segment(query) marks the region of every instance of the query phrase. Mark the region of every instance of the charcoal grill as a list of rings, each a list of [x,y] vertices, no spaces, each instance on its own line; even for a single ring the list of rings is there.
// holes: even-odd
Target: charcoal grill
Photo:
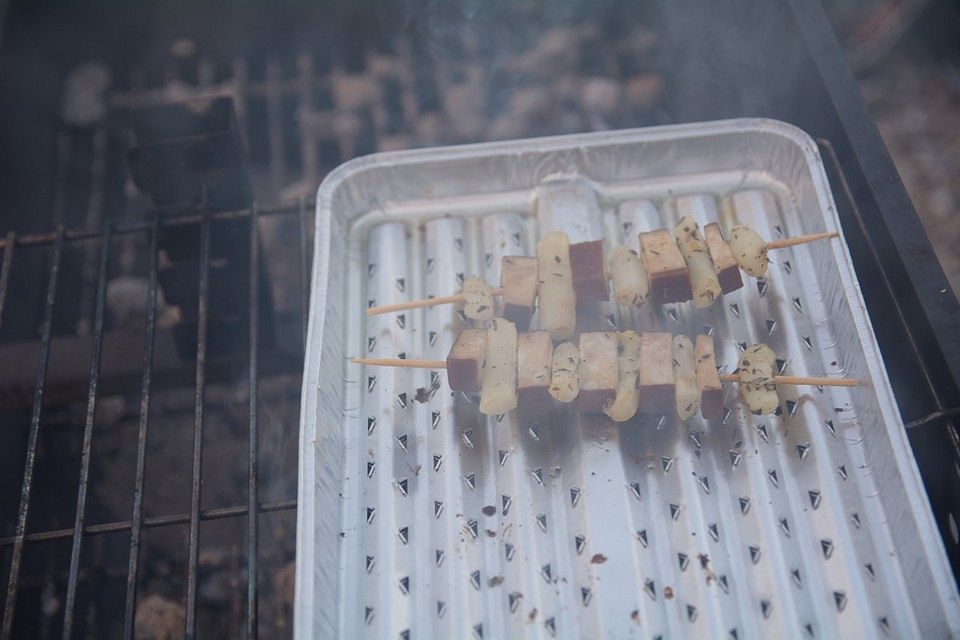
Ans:
[[[293,513],[295,468],[274,451],[264,457],[258,388],[292,373],[297,391],[307,304],[311,196],[325,172],[354,155],[382,149],[619,127],[763,115],[795,123],[817,139],[871,318],[955,574],[960,570],[960,450],[956,427],[960,398],[960,312],[818,3],[811,0],[775,2],[714,2],[691,12],[668,2],[643,8],[615,1],[558,7],[428,8],[402,13],[371,2],[322,7],[252,8],[232,15],[212,7],[189,10],[68,8],[40,11],[12,4],[0,51],[5,121],[40,103],[37,121],[2,130],[21,153],[2,158],[3,255],[0,264],[0,405],[9,442],[4,458],[19,492],[3,497],[2,568],[6,583],[2,637],[131,637],[145,594],[144,566],[171,589],[167,600],[180,601],[186,634],[279,635],[290,633],[289,610],[263,619],[264,545],[258,529]],[[131,112],[138,108],[215,94],[232,96],[257,204],[226,210],[211,206],[159,207],[124,188]],[[135,398],[135,466],[131,481],[118,489],[133,500],[125,518],[91,519],[87,507],[102,472],[90,464],[102,430],[98,416],[107,395]],[[223,408],[206,394],[230,386],[244,389],[245,472],[228,505],[204,506],[200,469],[210,469],[209,419]],[[193,399],[175,427],[185,434],[189,500],[180,509],[152,503],[144,484],[159,472],[147,450],[159,435],[150,418],[159,390],[181,388]],[[549,26],[576,34],[577,53],[553,60],[552,74],[635,84],[635,101],[609,107],[603,81],[592,84],[591,100],[560,102],[552,110],[534,99],[549,74],[538,75],[520,42],[538,42]],[[163,237],[181,230],[195,242],[193,344],[185,351],[158,306]],[[245,299],[231,347],[211,357],[211,265],[220,258],[215,246],[226,234],[241,238]],[[133,252],[147,302],[134,326],[116,327],[108,300],[112,277]],[[235,521],[226,603],[210,596],[204,549],[205,524]],[[145,557],[139,548],[152,531],[175,531],[187,551],[182,558]],[[103,88],[89,97],[94,108],[57,111],[71,82]],[[72,437],[68,461],[69,482],[54,483],[43,458]],[[24,44],[31,39],[70,55],[44,62]],[[487,85],[472,83],[469,61],[491,66]],[[276,220],[284,242],[265,242],[264,231]],[[79,77],[76,60],[105,59]],[[264,498],[264,481],[291,489]],[[514,95],[526,95],[531,103],[509,105]],[[139,35],[141,56],[127,59]],[[286,544],[293,548],[293,527],[286,526]],[[260,267],[285,264],[280,274]],[[280,478],[262,476],[268,465]]]

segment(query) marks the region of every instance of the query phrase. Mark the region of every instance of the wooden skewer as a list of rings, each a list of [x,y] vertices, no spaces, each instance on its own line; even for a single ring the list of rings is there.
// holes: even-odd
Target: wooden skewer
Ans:
[[[366,309],[366,315],[371,316],[433,306],[463,302],[466,298],[462,293],[419,300],[372,307]],[[839,232],[821,232],[776,240],[772,240],[766,243],[767,249],[778,249],[816,241],[824,239],[839,237]],[[503,288],[492,288],[492,296],[499,296],[503,294]]]
[[[774,381],[779,385],[797,385],[820,386],[853,387],[860,386],[860,381],[856,379],[844,378],[818,377],[794,376],[774,376]],[[739,382],[739,376],[736,374],[719,374],[721,381],[730,382]]]
[[[453,294],[451,295],[441,296],[432,298],[372,307],[366,309],[366,315],[370,316],[407,310],[461,302],[465,300],[464,294]],[[503,294],[503,288],[493,288],[491,292],[493,296],[499,296]]]
[[[351,363],[364,365],[383,366],[407,368],[446,369],[446,360],[412,359],[378,358],[352,358]]]
[[[355,364],[378,366],[385,366],[407,368],[440,369],[446,369],[446,360],[410,359],[382,358],[354,358],[350,361]],[[838,387],[856,387],[861,385],[858,379],[822,377],[787,376],[774,376],[775,382],[779,385],[837,386]],[[720,374],[720,380],[727,382],[739,382],[738,374]]]
[[[822,233],[809,234],[776,240],[772,240],[766,243],[767,249],[779,249],[820,240],[839,237],[839,232],[820,232]]]

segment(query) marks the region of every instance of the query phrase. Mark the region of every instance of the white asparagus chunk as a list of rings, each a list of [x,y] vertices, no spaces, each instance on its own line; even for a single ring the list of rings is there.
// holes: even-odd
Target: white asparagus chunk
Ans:
[[[494,318],[488,331],[486,357],[483,375],[479,411],[486,415],[498,415],[508,413],[518,406],[517,384],[518,358],[518,334],[514,324],[501,318]]]
[[[550,395],[559,402],[566,403],[572,402],[579,395],[579,372],[581,361],[579,349],[576,345],[570,342],[564,342],[555,347],[552,357],[551,370],[551,383],[549,389]]]
[[[738,265],[749,275],[755,277],[761,277],[767,272],[768,260],[766,242],[756,232],[746,225],[737,225],[731,229],[728,244]]]
[[[469,276],[464,282],[462,290],[465,299],[463,308],[465,316],[474,320],[483,321],[492,319],[494,314],[494,305],[491,287],[484,279],[474,276]]]
[[[700,410],[700,392],[697,380],[694,345],[688,337],[683,335],[679,335],[673,338],[672,344],[674,377],[675,383],[675,401],[677,413],[681,420],[686,420],[695,415]]]
[[[774,377],[774,370],[776,355],[768,346],[761,344],[756,344],[747,348],[740,357],[738,372],[743,399],[752,413],[760,415],[767,415],[775,413],[780,404]]]
[[[617,246],[611,252],[608,262],[608,268],[612,280],[615,298],[621,306],[640,307],[645,303],[649,292],[649,280],[643,262],[635,251],[625,246]]]
[[[639,406],[639,393],[637,386],[640,366],[641,338],[635,331],[630,330],[619,334],[618,339],[619,344],[618,363],[619,374],[616,395],[612,402],[608,401],[603,408],[604,413],[616,422],[625,422],[631,418],[637,413]]]
[[[689,270],[694,305],[698,308],[708,308],[721,296],[722,292],[715,267],[706,245],[701,235],[699,226],[691,216],[684,216],[675,228],[676,241]]]
[[[554,341],[567,340],[573,336],[576,325],[576,305],[570,265],[569,242],[567,235],[561,232],[554,231],[547,234],[537,244],[537,254],[540,283],[539,292],[539,318],[540,328],[549,332]]]

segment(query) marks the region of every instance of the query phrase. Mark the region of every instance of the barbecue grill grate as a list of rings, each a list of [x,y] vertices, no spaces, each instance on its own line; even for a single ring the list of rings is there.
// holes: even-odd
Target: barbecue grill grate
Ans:
[[[51,256],[40,337],[40,349],[15,534],[0,539],[0,547],[11,552],[1,638],[13,636],[25,545],[71,539],[71,549],[63,616],[63,637],[70,638],[75,624],[81,550],[90,537],[113,533],[130,533],[123,620],[124,637],[133,637],[143,529],[189,524],[186,613],[188,636],[196,629],[200,522],[229,518],[247,518],[246,636],[256,638],[258,609],[258,548],[259,514],[296,509],[296,499],[259,502],[260,480],[258,471],[260,354],[259,315],[259,217],[264,216],[296,217],[301,238],[309,235],[305,222],[308,203],[300,199],[299,203],[260,210],[256,204],[247,210],[213,213],[203,211],[162,218],[156,211],[150,222],[107,224],[100,230],[67,230],[60,226],[54,232],[19,236],[11,231],[0,243],[4,253],[0,273],[0,324],[7,302],[8,284],[17,267],[16,254],[21,247],[47,247]],[[191,510],[152,518],[144,516],[144,482],[151,396],[153,390],[154,344],[157,322],[158,240],[163,229],[200,222],[201,241],[198,339],[195,380],[196,398],[193,440]],[[107,286],[113,236],[147,234],[151,246],[140,398],[137,465],[133,495],[133,511],[131,520],[88,525],[86,509],[90,479],[90,463],[100,378]],[[240,218],[250,220],[248,317],[249,321],[248,382],[249,402],[248,503],[208,510],[201,510],[202,439],[205,416],[207,321],[210,293],[209,276],[211,238],[215,222]],[[53,318],[57,303],[64,250],[70,244],[93,239],[100,241],[95,307],[80,470],[77,489],[75,525],[71,528],[27,533],[50,356]],[[305,310],[309,283],[306,240],[297,244],[301,269],[301,300]]]

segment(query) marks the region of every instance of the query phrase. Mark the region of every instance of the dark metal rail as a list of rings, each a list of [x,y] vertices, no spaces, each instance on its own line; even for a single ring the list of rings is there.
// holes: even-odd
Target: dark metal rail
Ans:
[[[111,240],[111,229],[109,223],[104,230],[101,245],[96,306],[87,403],[81,458],[78,493],[70,563],[67,594],[65,604],[65,617],[62,637],[66,640],[71,639],[74,608],[78,583],[80,554],[83,536],[92,442],[96,411],[97,390],[102,352],[102,345],[107,278]]]
[[[32,491],[44,390],[49,359],[51,333],[58,280],[63,250],[64,236],[64,229],[60,226],[55,233],[53,259],[47,289],[45,307],[41,331],[41,348],[38,365],[33,407],[26,450],[26,460],[19,507],[6,595],[2,628],[0,628],[0,639],[7,640],[12,636],[14,614],[18,592],[22,557]]]
[[[25,545],[72,538],[62,637],[67,640],[74,631],[81,553],[85,540],[93,536],[130,531],[123,624],[123,638],[134,638],[142,534],[145,529],[189,524],[186,587],[185,636],[189,638],[196,634],[200,522],[247,516],[246,637],[257,638],[258,614],[258,519],[261,514],[296,509],[296,499],[259,502],[259,390],[260,366],[259,277],[260,259],[258,219],[265,215],[296,215],[301,238],[298,245],[301,274],[302,334],[305,341],[310,277],[305,218],[310,204],[304,199],[288,205],[222,212],[154,210],[151,221],[108,225],[99,230],[57,230],[52,233],[18,235],[12,232],[0,239],[3,258],[0,264],[0,321],[1,325],[16,247],[52,245],[52,257],[40,335],[40,348],[19,510],[14,535],[0,539],[0,549],[12,548],[0,640],[12,637]],[[189,512],[144,518],[144,484],[147,462],[147,443],[157,315],[159,237],[163,228],[200,223],[201,244],[199,286],[191,499]],[[133,232],[150,234],[150,260],[140,397],[138,445],[131,520],[90,525],[86,523],[98,385],[100,379],[107,283],[112,238]],[[78,483],[75,522],[72,528],[26,533],[52,337],[52,324],[65,243],[97,239],[101,242],[85,417]],[[201,511],[204,409],[207,380],[206,371],[207,317],[210,299],[210,253],[215,221],[249,218],[250,222],[249,273],[249,404],[248,501],[243,505]]]
[[[150,267],[146,305],[146,324],[143,357],[143,370],[139,422],[137,464],[135,474],[130,546],[127,577],[124,619],[124,638],[128,639],[133,637],[139,557],[143,524],[143,494],[145,475],[146,444],[149,422],[149,410],[156,321],[156,296],[158,273],[159,216],[155,214],[152,225]]]
[[[248,471],[249,477],[248,516],[248,531],[247,638],[255,638],[257,634],[258,598],[258,545],[259,523],[259,488],[258,465],[259,442],[258,433],[259,371],[258,361],[259,353],[259,242],[258,227],[259,211],[255,202],[251,211],[250,233],[250,267],[249,290],[249,422]],[[302,209],[299,213],[302,225]]]

